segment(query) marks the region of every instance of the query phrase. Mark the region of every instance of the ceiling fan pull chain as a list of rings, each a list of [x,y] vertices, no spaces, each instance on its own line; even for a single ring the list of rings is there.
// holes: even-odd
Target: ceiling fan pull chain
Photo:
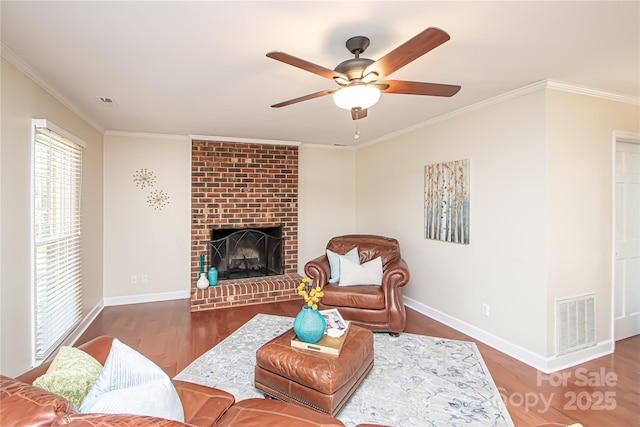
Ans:
[[[355,139],[359,139],[360,135],[360,133],[358,123],[358,114],[360,110],[357,108],[353,110],[355,110],[355,121],[356,131],[353,138]]]

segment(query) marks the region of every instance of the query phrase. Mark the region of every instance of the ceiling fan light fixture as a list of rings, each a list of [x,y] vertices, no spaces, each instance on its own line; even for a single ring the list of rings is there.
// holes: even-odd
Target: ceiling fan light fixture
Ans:
[[[340,108],[348,110],[352,110],[354,108],[366,109],[376,104],[380,97],[381,93],[379,89],[373,86],[361,85],[353,85],[340,89],[333,94],[334,103]]]

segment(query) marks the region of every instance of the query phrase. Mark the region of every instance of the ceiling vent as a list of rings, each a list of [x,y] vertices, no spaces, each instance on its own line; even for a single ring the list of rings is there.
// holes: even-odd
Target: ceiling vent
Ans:
[[[110,97],[108,97],[98,96],[97,98],[100,102],[102,104],[108,106],[117,106],[117,104],[114,98]]]

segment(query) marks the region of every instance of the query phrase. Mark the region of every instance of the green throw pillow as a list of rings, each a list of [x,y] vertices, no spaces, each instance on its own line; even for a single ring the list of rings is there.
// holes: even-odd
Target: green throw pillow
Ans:
[[[73,347],[62,346],[45,374],[37,378],[32,384],[56,394],[60,395],[66,398],[74,405],[76,409],[80,407],[83,401],[97,380],[101,372],[103,367],[95,358],[83,351]]]

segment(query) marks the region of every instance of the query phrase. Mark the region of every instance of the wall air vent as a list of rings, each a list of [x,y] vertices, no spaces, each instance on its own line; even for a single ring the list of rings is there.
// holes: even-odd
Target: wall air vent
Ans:
[[[556,342],[556,355],[562,355],[576,351],[596,344],[596,333],[595,329],[596,321],[596,306],[595,293],[583,296],[557,300],[555,306]]]

